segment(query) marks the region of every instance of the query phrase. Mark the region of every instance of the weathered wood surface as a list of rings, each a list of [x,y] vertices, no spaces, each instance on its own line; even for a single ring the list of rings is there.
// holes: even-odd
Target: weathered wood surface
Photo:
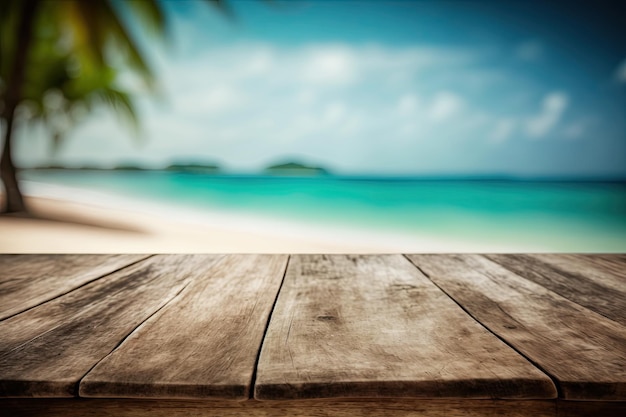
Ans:
[[[75,398],[67,399],[0,399],[0,415],[15,417],[183,417],[191,416],[200,417],[343,417],[365,416],[372,417],[572,417],[623,417],[626,413],[626,402],[592,402],[553,400],[502,400],[386,398],[378,400],[372,399],[344,399],[277,401],[257,401],[253,400],[242,402],[224,401],[133,399],[92,399]]]
[[[76,395],[78,382],[91,368],[109,353],[140,324],[180,292],[191,276],[199,274],[217,260],[219,256],[196,255],[192,256],[169,255],[153,257],[139,262],[103,278],[99,279],[51,301],[0,322],[0,397],[13,396],[36,397],[60,397]]]
[[[601,285],[606,286],[614,290],[623,292],[626,287],[626,257],[622,255],[578,254],[531,254],[532,257],[551,264],[562,270],[572,273],[577,273]]]
[[[621,324],[626,326],[626,263],[622,265],[624,271],[613,271],[608,267],[599,267],[600,265],[613,266],[605,259],[589,255],[556,255],[552,254],[512,255],[486,255],[490,259],[519,275],[555,292],[562,296]]]
[[[123,267],[147,257],[147,255],[0,255],[0,320],[4,319],[21,312],[66,293],[95,279],[113,272]]]
[[[551,380],[522,357],[472,319],[401,255],[293,255],[263,345],[258,366],[254,398],[266,400],[312,398],[354,397],[493,398],[555,398],[556,390]]]
[[[0,255],[0,397],[65,397],[83,395],[130,398],[0,399],[0,416],[155,416],[283,416],[360,416],[626,416],[626,342],[625,327],[626,255],[408,255],[419,269],[400,256],[293,256],[283,287],[279,289],[287,258],[281,255],[175,255],[74,255]],[[550,379],[520,356],[524,355],[555,380],[562,396],[578,401],[539,399],[537,393],[555,392]],[[266,338],[262,338],[276,292],[280,292]],[[248,398],[255,386],[262,400],[233,401]],[[255,362],[262,342],[264,347],[255,381]],[[516,349],[520,355],[498,340],[494,333]],[[516,399],[476,399],[491,397]]]
[[[601,401],[571,401],[557,400],[557,417],[622,417],[626,415],[626,402],[613,401],[609,402]]]
[[[351,417],[358,416],[383,417],[556,417],[557,405],[554,400],[474,400],[470,399],[430,400],[405,398],[399,399],[388,398],[380,400],[362,399],[276,401],[254,401],[236,402],[230,401],[166,400],[106,399],[46,399],[26,400],[20,399],[6,400],[0,399],[0,410],[4,410],[7,416],[16,417],[179,417],[195,416],[200,417]],[[624,403],[599,404],[595,403],[593,409],[605,411],[601,414],[569,414],[568,417],[623,417],[623,412],[626,408]]]
[[[96,366],[80,383],[80,397],[127,397],[248,399],[257,357],[268,319],[282,281],[288,257],[284,255],[229,255],[210,267],[198,268],[193,281],[175,300],[147,321],[114,352]]]
[[[493,332],[501,337],[557,380],[562,396],[567,399],[588,400],[626,400],[626,328],[618,323],[577,304],[538,284],[520,276],[484,257],[477,255],[408,255],[411,260],[470,314]]]

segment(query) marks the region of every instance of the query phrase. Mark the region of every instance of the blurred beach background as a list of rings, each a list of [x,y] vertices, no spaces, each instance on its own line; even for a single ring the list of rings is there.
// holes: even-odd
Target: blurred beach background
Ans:
[[[620,1],[340,1],[145,1],[153,27],[147,29],[130,2],[98,0],[64,12],[58,2],[26,0],[3,7],[4,21],[0,60],[0,105],[3,135],[6,139],[12,69],[18,47],[19,22],[28,2],[38,6],[20,101],[15,109],[11,154],[26,209],[0,215],[0,252],[501,252],[626,252],[626,49],[625,4]],[[105,5],[115,13],[145,65],[139,67],[126,46],[103,26],[99,56],[92,57],[94,45],[81,18],[102,11],[93,5]]]

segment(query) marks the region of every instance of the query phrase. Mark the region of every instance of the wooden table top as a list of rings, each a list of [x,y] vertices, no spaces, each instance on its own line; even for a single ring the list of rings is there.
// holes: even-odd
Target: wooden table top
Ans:
[[[507,255],[440,254],[434,255],[0,255],[0,415],[264,415],[494,415],[539,416],[626,415],[626,255],[523,254]]]

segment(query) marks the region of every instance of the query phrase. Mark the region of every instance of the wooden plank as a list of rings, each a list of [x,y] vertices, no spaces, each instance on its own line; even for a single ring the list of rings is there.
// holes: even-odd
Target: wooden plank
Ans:
[[[523,255],[494,254],[485,256],[519,275],[555,292],[555,293],[626,326],[626,279],[619,285],[612,285],[611,281],[618,281],[619,278],[598,268],[585,263],[579,255],[555,255],[551,254]]]
[[[613,402],[595,401],[567,401],[559,400],[557,403],[557,417],[622,417],[626,415],[626,402],[612,401]]]
[[[0,320],[14,315],[47,301],[55,298],[87,283],[147,257],[147,255],[0,255]]]
[[[95,281],[61,297],[0,322],[0,396],[47,397],[59,397],[76,395],[78,381],[99,361],[108,354],[141,323],[177,294],[198,270],[218,260],[219,256],[196,255],[192,256],[160,256],[147,259],[108,276]]]
[[[626,262],[621,255],[575,254],[533,254],[532,256],[542,260],[555,266],[562,270],[572,273],[578,273],[599,284],[607,286],[616,291],[623,291],[626,286]]]
[[[260,354],[254,398],[263,400],[348,397],[497,398],[554,398],[557,391],[550,379],[468,316],[401,255],[354,256],[334,255],[293,255]]]
[[[409,255],[410,259],[469,313],[493,332],[501,337],[557,380],[564,398],[580,400],[626,400],[626,329],[619,324],[564,298],[540,285],[519,276],[498,264],[479,255]]]
[[[257,417],[349,417],[360,416],[383,417],[556,417],[556,405],[554,400],[457,400],[392,399],[374,400],[368,399],[272,401],[248,401],[242,402],[222,401],[131,399],[75,399],[22,399],[0,400],[0,410],[4,410],[7,416],[18,417],[79,417],[90,416],[111,417]],[[586,414],[595,417],[623,417],[624,403],[611,403],[611,410],[604,403],[596,402],[593,410],[610,411],[602,414]],[[580,417],[585,414],[576,414]]]
[[[268,318],[283,278],[288,257],[284,255],[229,255],[212,267],[203,269],[181,296],[145,323],[112,354],[96,366],[80,383],[80,397],[216,398],[241,400],[248,399],[253,372]]]
[[[598,258],[602,258],[611,262],[619,263],[623,265],[624,264],[626,264],[626,254],[624,253],[610,253],[606,254],[593,254],[593,256]]]

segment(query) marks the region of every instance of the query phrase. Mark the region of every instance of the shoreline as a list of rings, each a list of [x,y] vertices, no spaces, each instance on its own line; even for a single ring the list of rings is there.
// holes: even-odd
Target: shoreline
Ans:
[[[34,217],[0,216],[0,252],[5,253],[207,253],[252,252],[267,253],[286,252],[300,248],[304,251],[321,252],[339,248],[317,242],[265,235],[256,231],[245,232],[214,226],[177,221],[153,214],[122,209],[114,209],[62,200],[38,197],[25,197]],[[358,252],[367,248],[350,248]]]
[[[504,248],[473,242],[461,242],[426,236],[412,236],[348,228],[320,227],[316,225],[229,213],[220,211],[184,208],[71,187],[26,181],[22,183],[27,202],[36,218],[0,216],[0,253],[141,253],[145,252],[190,253],[368,253],[437,252],[501,252]]]

